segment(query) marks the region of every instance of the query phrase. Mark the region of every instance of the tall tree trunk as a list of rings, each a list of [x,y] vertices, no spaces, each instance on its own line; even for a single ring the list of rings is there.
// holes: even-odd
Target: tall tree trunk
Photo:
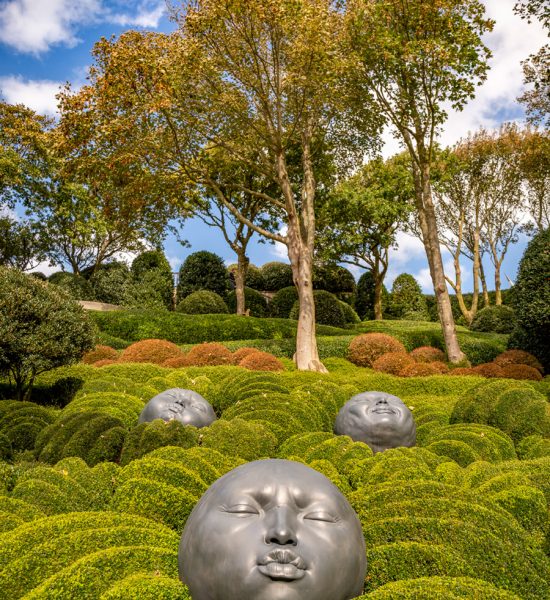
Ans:
[[[459,363],[466,358],[459,345],[449,295],[447,289],[438,236],[436,216],[431,193],[429,162],[425,161],[421,172],[417,166],[413,164],[413,170],[415,177],[415,203],[418,211],[419,221],[437,302],[438,312],[448,358],[451,363]]]
[[[384,275],[380,273],[380,260],[377,254],[375,257],[375,263],[373,271],[374,285],[374,301],[373,305],[374,313],[374,320],[383,320],[382,305],[382,287],[383,279]]]
[[[244,252],[237,252],[237,270],[235,276],[235,289],[237,305],[237,315],[245,315],[246,304],[245,297],[245,286],[246,276],[249,264],[249,260]]]
[[[500,273],[501,267],[501,263],[496,261],[495,266],[495,272],[494,276],[495,286],[495,303],[497,306],[502,304],[501,283],[501,277]]]
[[[483,306],[486,307],[490,305],[490,300],[484,268],[482,261],[480,257],[479,266],[479,275],[482,287],[483,302]]]

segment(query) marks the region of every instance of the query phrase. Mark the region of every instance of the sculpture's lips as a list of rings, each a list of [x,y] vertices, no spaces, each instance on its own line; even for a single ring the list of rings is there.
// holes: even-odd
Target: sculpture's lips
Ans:
[[[375,407],[375,408],[370,411],[377,414],[397,414],[397,411],[388,407]]]
[[[273,550],[258,561],[258,568],[261,573],[273,579],[280,580],[291,581],[300,579],[305,575],[306,565],[302,558],[290,550],[281,550]]]

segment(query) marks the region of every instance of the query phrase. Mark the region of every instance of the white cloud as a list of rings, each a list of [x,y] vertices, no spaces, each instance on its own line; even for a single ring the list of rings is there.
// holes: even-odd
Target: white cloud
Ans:
[[[61,270],[59,265],[53,265],[47,260],[40,263],[35,267],[28,272],[40,272],[49,277],[53,273]]]
[[[54,114],[57,110],[57,101],[56,96],[62,83],[48,80],[26,80],[17,76],[0,77],[0,90],[1,94],[8,103],[13,104],[21,103],[41,114]]]
[[[279,242],[275,242],[270,248],[269,252],[276,260],[289,263],[287,246]],[[283,236],[286,236],[288,229],[286,225],[283,225],[278,233]]]
[[[12,0],[5,3],[0,9],[0,41],[23,53],[39,54],[48,50],[51,46],[60,44],[70,47],[75,46],[79,41],[76,32],[77,26],[94,22],[101,11],[101,0],[95,0],[43,0]]]
[[[181,257],[175,256],[167,256],[167,259],[173,272],[178,271],[182,263],[183,262]]]
[[[122,26],[131,26],[147,28],[157,28],[161,19],[166,12],[166,6],[164,1],[156,2],[142,2],[135,15],[125,14],[112,14],[108,19],[109,22]]]

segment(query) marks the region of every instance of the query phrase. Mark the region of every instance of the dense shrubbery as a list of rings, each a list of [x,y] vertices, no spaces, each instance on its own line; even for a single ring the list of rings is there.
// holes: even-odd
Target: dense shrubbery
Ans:
[[[274,261],[263,264],[261,268],[261,272],[263,280],[263,286],[266,291],[277,291],[294,285],[292,274],[292,270],[289,264]]]
[[[82,308],[65,292],[46,283],[15,270],[1,267],[0,272],[0,373],[9,375],[15,383],[17,394],[20,399],[28,399],[33,382],[37,375],[53,368],[79,360],[85,352],[93,348],[93,329]]]
[[[414,277],[409,274],[405,273],[400,275],[394,280],[391,293],[389,299],[388,314],[397,319],[424,320],[428,320],[427,305],[420,286]],[[410,319],[413,314],[414,318]]]
[[[340,301],[335,295],[323,290],[317,290],[313,292],[315,308],[315,317],[316,323],[342,328],[346,323]],[[297,299],[294,304],[288,318],[297,320],[299,316],[299,303]]]
[[[546,372],[550,372],[550,324],[550,280],[548,276],[550,269],[550,228],[538,233],[530,242],[520,262],[513,295],[514,303],[518,321],[518,326],[509,338],[509,347],[525,350],[538,358],[542,364]]]
[[[120,362],[139,362],[161,364],[170,358],[181,357],[181,351],[176,344],[160,339],[147,339],[142,341],[132,344],[122,351],[119,358]]]
[[[374,318],[374,295],[375,293],[374,278],[370,271],[366,271],[359,279],[356,286],[355,309],[357,313],[362,320],[370,320]],[[385,286],[382,286],[382,293],[381,295],[382,307],[383,314],[387,309],[389,301],[389,294]]]
[[[244,287],[245,301],[245,308],[249,311],[249,315],[255,317],[266,317],[268,313],[268,307],[266,299],[258,292],[256,290],[249,287]],[[233,289],[227,296],[227,305],[230,313],[236,313],[237,305],[236,293]]]
[[[358,336],[351,341],[348,352],[348,357],[351,362],[359,366],[372,367],[376,359],[389,352],[405,352],[405,348],[401,342],[391,336],[377,333],[371,333]]]
[[[265,289],[263,276],[262,272],[260,268],[253,264],[249,264],[247,269],[247,273],[244,285],[254,290],[261,290]],[[228,273],[233,274],[233,278],[235,276],[237,269],[237,264],[232,264],[227,267]]]
[[[484,307],[478,311],[469,328],[474,331],[490,332],[506,334],[510,333],[516,327],[517,319],[514,311],[511,307],[502,305]]]
[[[285,287],[277,291],[270,302],[269,307],[271,316],[278,318],[289,318],[292,309],[295,303],[298,299],[298,292],[295,286],[291,285],[292,286]]]
[[[351,272],[347,269],[339,265],[332,264],[326,265],[315,265],[313,276],[313,288],[316,290],[324,290],[332,293],[340,297],[340,296],[351,298],[355,290],[356,286],[355,280]]]
[[[221,296],[214,292],[206,290],[199,290],[191,293],[182,299],[176,307],[176,311],[185,314],[228,314],[229,310],[227,305]]]
[[[209,290],[223,297],[229,289],[229,276],[222,258],[208,251],[200,251],[189,255],[183,263],[179,272],[179,281],[177,289],[178,297],[181,300],[193,292],[200,290]]]

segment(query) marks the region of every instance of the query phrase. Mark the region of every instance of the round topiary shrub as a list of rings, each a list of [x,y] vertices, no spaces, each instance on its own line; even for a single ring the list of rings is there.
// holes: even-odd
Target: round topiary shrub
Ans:
[[[538,381],[542,380],[543,378],[539,370],[530,366],[521,364],[508,364],[501,368],[502,377],[513,379],[520,379]]]
[[[189,255],[183,263],[179,272],[179,281],[177,289],[178,294],[178,298],[183,299],[193,292],[200,290],[206,290],[214,292],[223,298],[230,287],[228,273],[222,258],[215,254],[207,251],[200,251]]]
[[[242,347],[233,352],[233,364],[237,365],[247,356],[253,353],[258,352],[258,349],[253,347]]]
[[[373,366],[375,370],[395,375],[399,375],[404,368],[413,364],[416,364],[406,352],[389,352],[381,356],[374,361]]]
[[[211,343],[206,342],[195,346],[187,353],[186,358],[190,365],[197,366],[231,365],[233,362],[233,354],[224,345],[215,342]]]
[[[531,353],[540,361],[546,373],[550,370],[550,314],[550,279],[548,275],[550,271],[550,228],[541,231],[530,241],[520,262],[517,278],[513,290],[513,305],[516,311],[518,322],[518,327],[511,335],[508,341],[508,347],[521,349]]]
[[[406,352],[404,345],[398,340],[389,335],[378,333],[370,333],[357,336],[351,342],[348,351],[348,359],[357,366],[368,367],[372,367],[376,359],[389,352]]]
[[[344,327],[345,323],[344,314],[337,297],[329,292],[322,290],[317,290],[313,292],[315,308],[315,323],[337,327]],[[288,318],[297,320],[299,317],[299,302],[296,300]]]
[[[176,311],[185,314],[225,314],[229,313],[229,308],[221,296],[214,292],[206,290],[199,290],[191,293],[182,300],[176,307]]]
[[[528,352],[516,349],[508,350],[498,355],[494,360],[495,363],[502,367],[512,364],[517,365],[526,365],[536,369],[543,373],[543,367],[537,358]]]
[[[476,374],[476,373],[473,368],[469,367],[456,367],[458,368],[453,368],[449,370],[448,374],[450,375],[457,376],[471,376]]]
[[[420,286],[414,277],[406,272],[396,277],[393,283],[389,301],[388,313],[395,318],[400,319],[404,319],[408,313],[414,313],[417,317],[424,315],[424,320],[428,320],[427,304]],[[419,320],[418,318],[413,320]]]
[[[247,270],[245,281],[245,286],[255,290],[263,290],[265,286],[263,277],[261,269],[253,264],[249,264]],[[237,264],[232,264],[227,267],[227,271],[234,277],[236,276],[237,268]]]
[[[261,267],[261,271],[263,279],[263,283],[265,291],[277,291],[294,285],[291,266],[289,264],[281,262],[274,261],[266,263]]]
[[[91,300],[94,296],[93,288],[89,281],[85,277],[62,271],[58,271],[51,274],[47,281],[63,289],[75,300]]]
[[[482,376],[488,378],[500,378],[504,377],[503,369],[497,364],[493,363],[483,363],[472,368],[474,374]]]
[[[131,297],[132,305],[138,307],[148,307],[158,303],[166,308],[171,308],[172,304],[172,297],[174,284],[171,266],[162,250],[158,249],[143,252],[136,257],[132,263],[131,268],[131,272],[133,287],[129,294]]]
[[[110,365],[118,363],[118,360],[108,359],[102,359],[93,363],[94,368],[95,367],[101,367]]]
[[[336,264],[326,264],[324,265],[315,265],[313,272],[313,288],[316,290],[324,290],[332,293],[336,295],[343,294],[353,294],[356,286],[355,280],[351,272],[346,268]]]
[[[410,356],[415,362],[422,363],[427,363],[437,361],[441,362],[445,362],[446,356],[444,352],[440,349],[429,346],[423,346],[416,348],[410,352]]]
[[[269,309],[271,317],[288,319],[295,302],[298,300],[298,294],[296,286],[292,285],[278,290],[269,303]]]
[[[403,377],[416,377],[436,375],[440,375],[445,373],[449,370],[446,364],[438,361],[427,363],[418,363],[414,362],[404,367],[404,369],[398,374]]]
[[[114,349],[109,346],[98,344],[100,345],[96,345],[94,349],[84,354],[82,358],[82,362],[86,364],[94,364],[100,361],[107,360],[116,361],[118,358],[118,352]]]
[[[55,421],[56,414],[49,409],[35,404],[31,402],[5,400],[0,402],[0,434],[3,434],[9,441],[9,447],[16,451],[33,450],[35,445],[36,439],[42,430]]]
[[[267,316],[268,309],[266,299],[257,291],[249,287],[244,287],[245,301],[245,310],[249,311],[250,316],[263,318]],[[237,304],[236,291],[233,290],[227,294],[227,305],[229,312],[236,313],[237,309]]]
[[[243,367],[250,370],[261,371],[284,371],[284,366],[280,360],[270,353],[260,351],[256,351],[247,355],[239,362],[239,366]]]
[[[163,362],[162,365],[163,367],[172,368],[184,368],[192,365],[191,364],[186,354],[182,354],[181,356],[170,358]]]
[[[101,302],[119,305],[123,304],[125,299],[128,287],[130,284],[130,270],[126,264],[118,261],[114,261],[104,264],[97,268],[91,277],[89,277],[89,282],[93,289],[93,300]]]
[[[478,311],[469,328],[474,331],[508,334],[517,326],[517,319],[514,311],[511,307],[503,305],[497,305],[493,306],[488,306]]]
[[[345,324],[356,324],[362,322],[359,316],[353,308],[346,302],[340,300],[340,307],[343,313]]]
[[[94,330],[81,306],[61,289],[16,270],[0,267],[0,374],[10,375],[16,385],[16,392],[19,399],[28,399],[35,377],[39,374],[57,367],[79,361],[84,353],[94,347]]]
[[[151,363],[161,365],[170,358],[180,357],[183,353],[176,344],[165,340],[155,339],[149,339],[133,343],[123,350],[119,358],[119,362],[126,362]]]

